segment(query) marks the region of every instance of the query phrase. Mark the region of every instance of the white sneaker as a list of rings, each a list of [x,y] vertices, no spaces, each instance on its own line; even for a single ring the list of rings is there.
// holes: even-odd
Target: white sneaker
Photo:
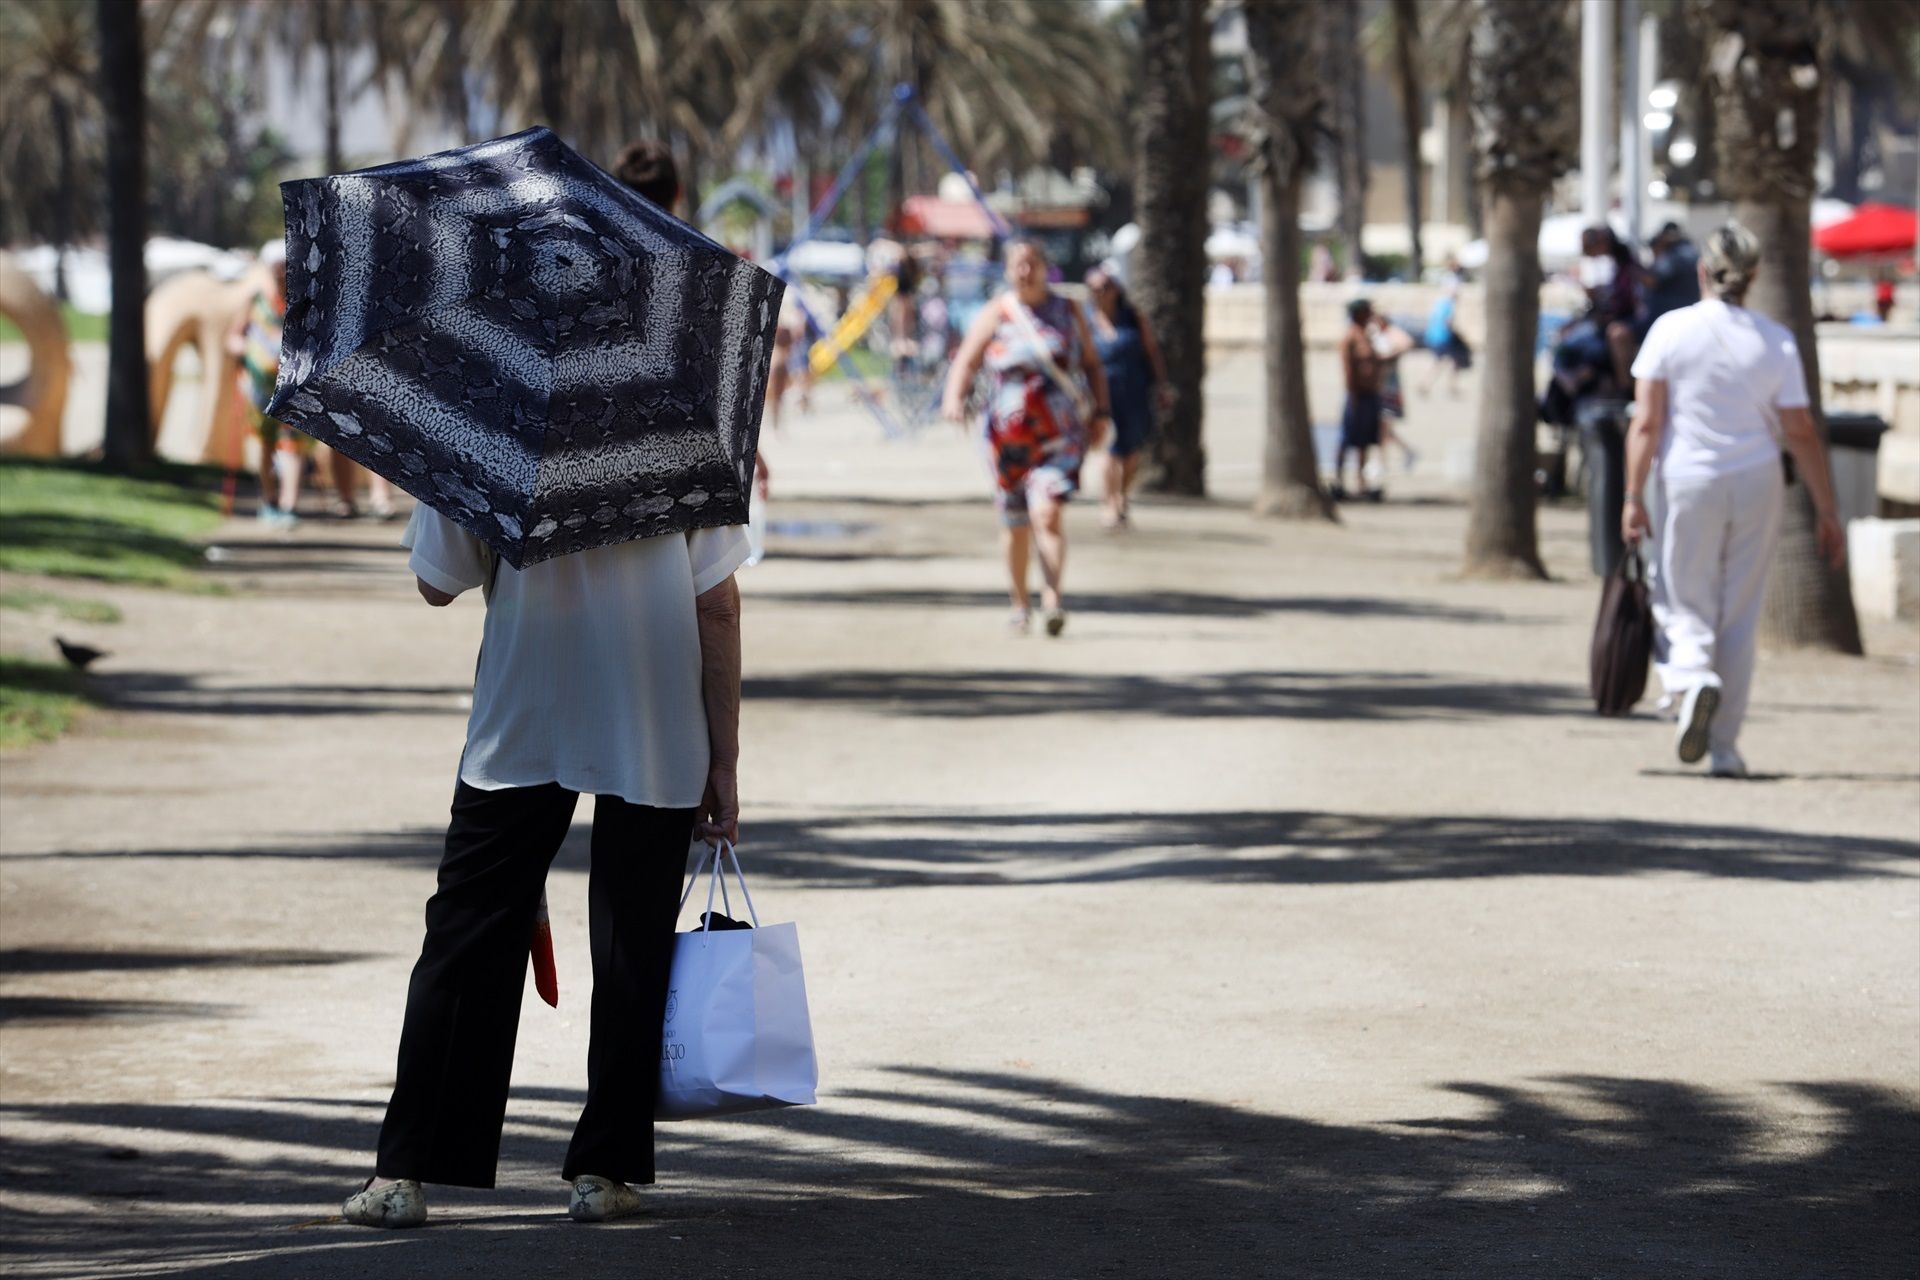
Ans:
[[[573,1220],[581,1222],[601,1222],[632,1215],[642,1210],[642,1197],[638,1191],[624,1183],[593,1175],[583,1175],[575,1179],[568,1213]]]
[[[401,1179],[376,1187],[370,1178],[368,1184],[342,1204],[342,1217],[346,1222],[357,1225],[385,1228],[407,1228],[422,1225],[426,1218],[426,1206],[420,1181],[412,1179]]]
[[[1698,762],[1708,751],[1711,722],[1720,700],[1721,690],[1717,682],[1698,684],[1689,689],[1681,705],[1676,740],[1676,747],[1679,761],[1690,764]]]
[[[1749,776],[1748,769],[1744,761],[1737,751],[1731,747],[1716,747],[1711,750],[1710,765],[1711,776],[1723,778],[1744,779]]]

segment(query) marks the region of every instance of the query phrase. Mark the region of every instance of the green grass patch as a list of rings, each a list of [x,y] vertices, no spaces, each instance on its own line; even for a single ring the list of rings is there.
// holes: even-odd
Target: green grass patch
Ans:
[[[63,303],[60,308],[62,318],[71,342],[105,342],[107,337],[108,316],[104,314],[92,314],[80,312]],[[24,342],[24,335],[12,321],[0,316],[0,342]]]
[[[204,561],[200,541],[219,524],[218,468],[158,465],[133,476],[113,475],[93,465],[20,459],[0,460],[0,570],[203,591],[209,585],[194,572]]]
[[[816,379],[816,383],[826,383],[845,379],[846,375],[841,362],[851,364],[859,374],[870,380],[886,381],[890,374],[890,362],[882,355],[863,345],[856,345],[853,349],[843,354],[840,362],[831,365],[827,371]]]
[[[121,622],[123,616],[120,610],[110,602],[87,598],[69,597],[37,589],[0,590],[0,608],[25,612],[48,612],[67,620],[92,624],[108,624]]]
[[[0,750],[56,738],[71,727],[88,701],[79,676],[67,667],[9,656],[0,656]]]

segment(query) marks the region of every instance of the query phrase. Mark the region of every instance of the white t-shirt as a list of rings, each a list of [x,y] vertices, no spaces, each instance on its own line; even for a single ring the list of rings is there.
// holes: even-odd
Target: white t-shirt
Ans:
[[[694,808],[703,796],[709,761],[695,597],[722,583],[748,556],[745,528],[727,527],[657,536],[558,557],[518,570],[500,561],[487,611],[460,779],[485,791],[555,782],[568,789],[663,808]],[[479,540],[424,504],[417,507],[403,538],[412,572],[437,590],[457,594],[484,585],[494,560]]]
[[[1631,369],[1636,380],[1664,380],[1668,387],[1668,421],[1659,464],[1665,479],[1719,478],[1766,465],[1778,466],[1777,411],[1809,405],[1798,348],[1790,330],[1773,320],[1713,298],[1663,314],[1652,326]]]

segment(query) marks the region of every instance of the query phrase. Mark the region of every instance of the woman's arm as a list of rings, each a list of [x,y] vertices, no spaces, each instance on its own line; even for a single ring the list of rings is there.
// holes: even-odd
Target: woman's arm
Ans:
[[[701,661],[701,688],[710,744],[710,761],[706,788],[696,818],[696,835],[702,839],[738,841],[739,806],[737,776],[741,682],[740,597],[734,577],[730,574],[725,580],[695,599]]]
[[[966,399],[998,322],[1001,300],[997,295],[976,315],[952,360],[942,401],[942,415],[950,421],[959,422],[964,420]]]
[[[1644,490],[1664,432],[1667,414],[1668,382],[1664,379],[1639,379],[1635,385],[1635,406],[1626,441],[1626,493],[1621,520],[1622,539],[1630,546],[1636,546],[1651,534],[1650,522],[1644,503]]]
[[[1779,410],[1785,445],[1792,457],[1813,501],[1816,514],[1816,543],[1822,555],[1836,571],[1846,562],[1846,536],[1838,518],[1825,444],[1808,409],[1804,406]]]

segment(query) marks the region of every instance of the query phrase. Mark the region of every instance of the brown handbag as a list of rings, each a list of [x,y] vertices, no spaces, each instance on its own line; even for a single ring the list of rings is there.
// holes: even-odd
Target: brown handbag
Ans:
[[[1625,716],[1645,693],[1655,628],[1646,580],[1646,565],[1637,547],[1628,550],[1615,571],[1606,580],[1592,638],[1590,656],[1591,690],[1599,715]]]

